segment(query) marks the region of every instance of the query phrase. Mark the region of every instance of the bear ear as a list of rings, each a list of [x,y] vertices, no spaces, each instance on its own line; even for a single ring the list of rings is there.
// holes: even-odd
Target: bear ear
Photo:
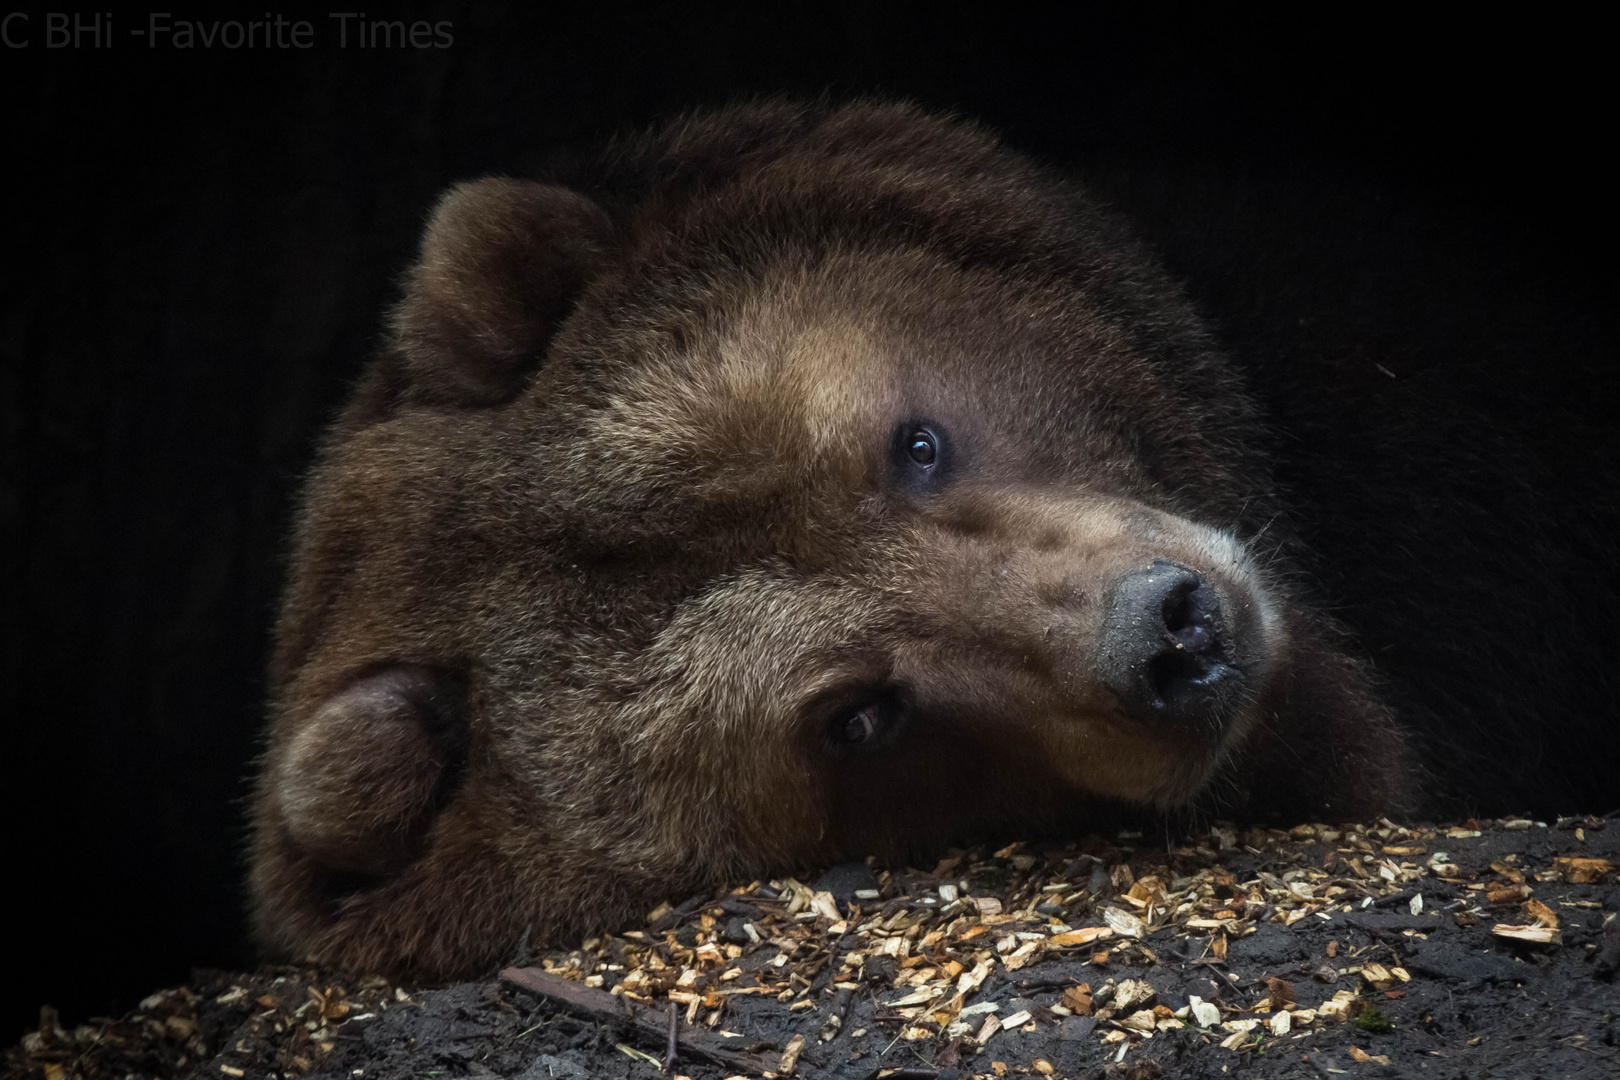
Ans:
[[[565,188],[528,181],[494,178],[461,184],[450,190],[436,207],[424,236],[419,260],[409,274],[405,297],[393,318],[395,354],[402,365],[406,395],[417,400],[474,406],[498,404],[513,397],[541,358],[552,334],[567,314],[576,295],[603,261],[612,229],[608,216],[591,199]]]
[[[365,676],[326,699],[291,738],[271,751],[270,787],[286,836],[305,857],[328,870],[380,876],[396,870],[416,856],[441,806],[456,789],[468,739],[464,710],[467,688],[460,676],[415,665],[394,665]]]

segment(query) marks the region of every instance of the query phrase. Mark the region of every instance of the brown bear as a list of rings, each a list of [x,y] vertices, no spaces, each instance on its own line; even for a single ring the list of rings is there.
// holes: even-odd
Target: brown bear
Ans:
[[[758,104],[687,118],[614,149],[584,188],[497,178],[455,187],[435,210],[384,349],[330,433],[306,495],[273,667],[273,722],[256,798],[252,880],[259,933],[270,947],[338,965],[430,979],[474,972],[514,947],[623,923],[665,897],[748,877],[949,840],[1084,830],[1122,805],[1351,819],[1408,806],[1415,782],[1404,734],[1335,624],[1303,589],[1252,392],[1173,283],[1108,212],[976,127],[902,106]]]

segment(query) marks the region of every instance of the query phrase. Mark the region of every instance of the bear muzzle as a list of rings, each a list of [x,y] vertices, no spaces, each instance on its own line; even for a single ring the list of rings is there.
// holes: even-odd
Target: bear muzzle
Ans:
[[[1168,808],[1194,796],[1261,719],[1288,651],[1279,597],[1236,535],[1126,498],[1038,499],[1020,494],[1000,501],[999,532],[938,531],[930,549],[944,573],[928,592],[938,617],[924,621],[927,645],[898,666],[897,674],[914,690],[921,714],[948,713],[960,717],[957,728],[982,730],[991,749],[1052,775],[1054,784],[1095,795]]]

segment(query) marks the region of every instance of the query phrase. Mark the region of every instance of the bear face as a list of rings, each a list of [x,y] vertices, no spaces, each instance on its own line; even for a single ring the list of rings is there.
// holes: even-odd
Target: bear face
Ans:
[[[1288,570],[1289,539],[1263,451],[1266,436],[1241,379],[1172,285],[1105,212],[975,128],[890,105],[817,110],[765,103],[684,121],[619,150],[585,191],[508,179],[467,184],[446,195],[431,223],[385,351],[332,431],[308,491],[279,632],[271,736],[256,800],[253,884],[260,935],[272,946],[349,967],[442,978],[490,964],[524,935],[543,941],[622,921],[663,898],[725,880],[971,836],[1084,828],[1121,804],[1168,810],[1211,798],[1259,812],[1270,802],[1350,816],[1399,806],[1409,793],[1402,734]]]

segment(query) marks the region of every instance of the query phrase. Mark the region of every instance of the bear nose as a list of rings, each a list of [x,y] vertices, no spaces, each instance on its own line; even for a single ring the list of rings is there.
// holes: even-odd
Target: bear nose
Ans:
[[[1134,716],[1221,727],[1229,717],[1234,669],[1229,662],[1229,646],[1218,594],[1196,571],[1172,562],[1157,559],[1149,568],[1126,575],[1116,583],[1104,621],[1097,657],[1098,673],[1126,711]]]

